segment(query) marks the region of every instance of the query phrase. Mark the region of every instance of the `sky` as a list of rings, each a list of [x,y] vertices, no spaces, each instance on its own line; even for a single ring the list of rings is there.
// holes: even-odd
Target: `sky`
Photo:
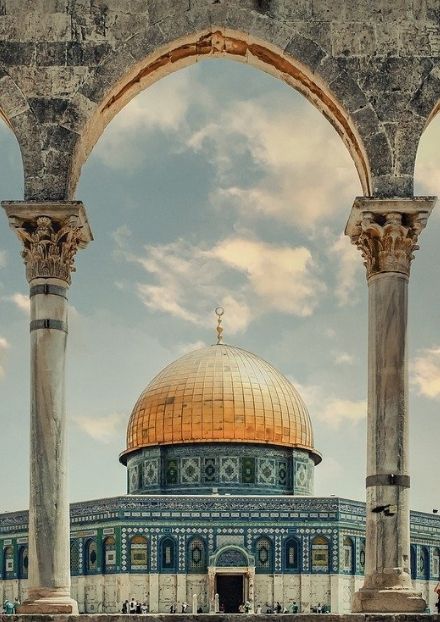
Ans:
[[[354,197],[362,193],[355,167],[340,137],[318,110],[289,85],[246,65],[220,59],[203,61],[165,77],[132,100],[111,122],[84,165],[76,197],[85,203],[95,240],[77,255],[71,286],[67,375],[67,405],[69,428],[70,499],[76,501],[125,494],[126,474],[117,457],[125,447],[125,431],[132,408],[143,389],[164,366],[190,350],[215,342],[215,306],[224,306],[224,342],[245,348],[269,361],[294,383],[308,406],[314,430],[315,446],[324,458],[315,471],[315,494],[364,499],[366,446],[367,328],[367,286],[360,254],[343,233]],[[438,205],[420,239],[410,283],[409,336],[412,508],[430,512],[440,504],[435,494],[434,474],[440,472],[440,416],[440,281],[440,209]],[[28,507],[29,438],[29,372],[28,291],[18,241],[8,227],[6,217],[0,214],[0,411],[1,439],[0,512]],[[416,173],[416,194],[440,194],[440,118],[435,118],[425,132],[419,148]],[[14,137],[5,125],[0,126],[0,199],[23,199],[21,157]]]

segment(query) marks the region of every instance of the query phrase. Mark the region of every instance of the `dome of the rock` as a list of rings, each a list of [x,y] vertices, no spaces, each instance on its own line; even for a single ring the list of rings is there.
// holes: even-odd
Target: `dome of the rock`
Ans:
[[[122,455],[122,459],[134,450],[154,445],[212,442],[247,443],[266,443],[306,449],[314,455],[312,424],[306,407],[296,388],[279,372],[267,362],[255,355],[240,348],[220,344],[207,347],[188,353],[169,365],[157,375],[142,393],[135,406],[130,419],[127,432],[127,449]]]
[[[129,467],[130,492],[150,490],[150,485],[167,488],[166,481],[173,489],[186,483],[183,472],[191,459],[190,475],[195,471],[199,476],[199,484],[221,483],[214,474],[211,482],[201,471],[209,464],[208,474],[222,468],[218,459],[216,464],[209,462],[219,452],[229,457],[232,472],[237,457],[237,469],[243,475],[243,458],[248,455],[249,468],[255,475],[249,475],[248,485],[258,481],[258,470],[262,457],[273,453],[275,462],[269,464],[265,471],[268,475],[272,467],[281,471],[281,481],[271,474],[264,486],[266,491],[281,482],[291,489],[291,463],[293,454],[307,466],[303,475],[311,482],[313,466],[321,461],[320,454],[314,449],[312,425],[306,406],[292,383],[271,365],[256,355],[237,347],[221,344],[217,344],[188,353],[166,367],[150,382],[137,401],[130,418],[127,431],[127,447],[120,457],[121,461]],[[241,476],[234,483],[232,475],[231,484],[243,484]]]

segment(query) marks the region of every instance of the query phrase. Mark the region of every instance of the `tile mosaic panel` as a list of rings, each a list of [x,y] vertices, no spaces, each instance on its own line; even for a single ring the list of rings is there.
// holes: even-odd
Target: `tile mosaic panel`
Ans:
[[[129,487],[130,493],[139,489],[139,465],[135,465],[130,469],[129,474]]]
[[[156,458],[144,460],[143,467],[143,482],[144,486],[148,486],[159,485],[159,460]]]
[[[204,458],[204,467],[203,478],[205,483],[214,483],[218,481],[217,472],[216,458]]]
[[[182,483],[196,484],[200,483],[201,475],[200,458],[182,458],[180,467],[181,479]]]
[[[258,483],[266,485],[276,485],[276,473],[275,460],[266,458],[260,458],[258,461]]]
[[[225,483],[239,483],[239,461],[238,457],[220,457],[220,482]]]

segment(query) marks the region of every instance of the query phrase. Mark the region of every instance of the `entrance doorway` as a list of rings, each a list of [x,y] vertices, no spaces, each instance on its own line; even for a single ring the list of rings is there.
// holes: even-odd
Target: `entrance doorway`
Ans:
[[[216,577],[216,590],[219,595],[219,599],[220,611],[224,606],[224,613],[238,613],[240,604],[244,603],[244,575],[234,575],[218,574]]]

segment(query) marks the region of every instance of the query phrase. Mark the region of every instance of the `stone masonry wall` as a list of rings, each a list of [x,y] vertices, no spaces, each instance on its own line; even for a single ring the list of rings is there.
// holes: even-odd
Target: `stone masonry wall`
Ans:
[[[353,155],[366,194],[405,196],[411,194],[414,163],[419,138],[430,117],[436,112],[440,93],[440,0],[249,0],[0,0],[0,111],[17,136],[23,156],[26,193],[28,199],[64,199],[72,197],[82,164],[105,126],[130,98],[161,76],[203,57],[224,55],[265,69],[301,90],[334,124]]]

